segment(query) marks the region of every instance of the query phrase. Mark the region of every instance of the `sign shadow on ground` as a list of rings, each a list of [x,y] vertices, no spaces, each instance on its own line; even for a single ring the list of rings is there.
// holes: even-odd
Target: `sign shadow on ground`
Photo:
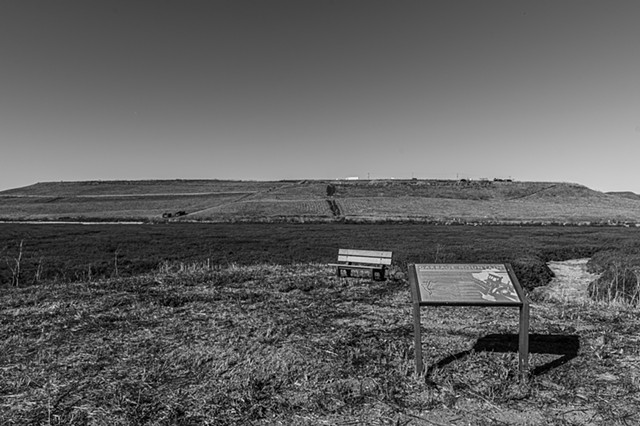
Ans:
[[[552,361],[536,367],[529,373],[533,376],[541,375],[568,362],[577,356],[580,346],[579,335],[567,335],[529,334],[529,353],[533,353],[553,355],[560,355],[560,357]],[[427,380],[436,368],[441,368],[451,363],[459,360],[469,355],[473,352],[495,352],[504,353],[509,352],[518,353],[519,343],[519,334],[489,334],[478,339],[472,349],[454,354],[447,357],[430,366],[426,373]]]

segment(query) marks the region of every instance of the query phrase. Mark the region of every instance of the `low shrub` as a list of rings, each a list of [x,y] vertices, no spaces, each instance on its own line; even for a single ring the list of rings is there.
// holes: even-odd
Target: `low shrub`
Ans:
[[[525,255],[515,259],[510,262],[521,285],[527,290],[533,290],[534,288],[547,285],[554,276],[554,274],[548,266],[547,263],[537,256],[531,255]]]

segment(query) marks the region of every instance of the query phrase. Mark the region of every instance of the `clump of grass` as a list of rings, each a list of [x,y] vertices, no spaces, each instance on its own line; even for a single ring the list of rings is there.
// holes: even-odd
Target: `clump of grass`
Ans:
[[[531,255],[524,255],[514,259],[510,262],[520,283],[525,289],[530,290],[542,286],[547,285],[554,275],[548,266],[546,262],[542,260],[539,256]]]
[[[636,307],[640,306],[640,248],[629,248],[625,249],[604,251],[597,253],[590,259],[588,266],[591,271],[600,274],[599,278],[590,284],[588,290],[591,297],[596,300],[610,304],[617,304],[628,305]]]

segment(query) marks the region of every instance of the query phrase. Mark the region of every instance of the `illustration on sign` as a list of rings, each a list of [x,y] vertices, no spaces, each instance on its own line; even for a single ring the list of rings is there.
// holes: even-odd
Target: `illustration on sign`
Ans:
[[[472,302],[489,303],[512,302],[516,303],[520,302],[518,294],[504,265],[498,264],[470,264],[466,265],[452,264],[425,264],[416,266],[416,270],[420,292],[420,301],[439,302]]]

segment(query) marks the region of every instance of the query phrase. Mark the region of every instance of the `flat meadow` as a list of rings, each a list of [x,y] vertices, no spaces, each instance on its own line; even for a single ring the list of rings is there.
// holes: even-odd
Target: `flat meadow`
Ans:
[[[144,225],[0,224],[0,280],[0,424],[91,425],[229,425],[241,424],[326,425],[511,425],[627,425],[640,423],[640,320],[638,306],[620,299],[562,302],[537,298],[535,289],[547,284],[552,277],[545,262],[587,257],[601,258],[601,265],[617,264],[610,253],[623,247],[628,254],[640,247],[640,229],[617,227],[505,226],[443,226],[412,224],[171,224]],[[518,310],[507,308],[432,308],[423,310],[423,348],[428,371],[414,375],[413,330],[406,266],[410,263],[441,263],[445,262],[510,262],[532,299],[530,373],[526,381],[519,380],[517,346]],[[336,260],[338,248],[393,250],[394,258],[388,281],[376,282],[367,277],[339,278],[327,264]]]

